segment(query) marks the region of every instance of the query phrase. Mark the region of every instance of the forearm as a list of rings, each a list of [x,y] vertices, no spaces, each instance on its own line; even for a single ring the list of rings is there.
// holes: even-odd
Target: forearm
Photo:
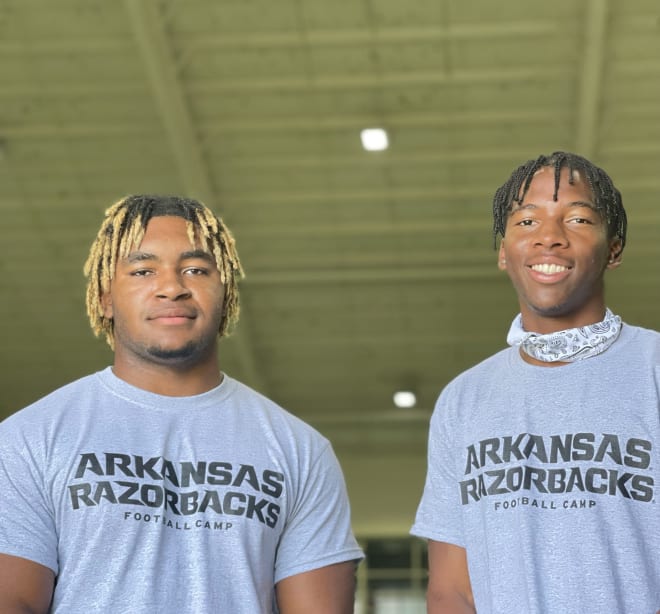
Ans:
[[[464,548],[452,544],[429,540],[429,581],[427,595],[427,602],[428,614],[475,614],[476,611],[468,569],[466,552]]]
[[[432,594],[430,591],[427,596],[427,614],[476,614],[476,610],[471,600],[466,597],[459,594],[447,595],[449,594]]]
[[[311,612],[322,614],[353,614],[354,608],[355,582],[355,563],[351,561],[335,564],[293,576],[281,581],[276,587],[278,606],[281,614],[307,614]]]
[[[54,574],[50,569],[29,560],[0,553],[0,614],[47,614],[53,593],[54,583]]]
[[[50,604],[38,603],[29,601],[6,594],[0,594],[0,614],[47,614],[48,610]],[[34,601],[39,601],[38,599]]]
[[[47,614],[48,609],[38,609],[22,602],[17,602],[0,596],[0,614]]]

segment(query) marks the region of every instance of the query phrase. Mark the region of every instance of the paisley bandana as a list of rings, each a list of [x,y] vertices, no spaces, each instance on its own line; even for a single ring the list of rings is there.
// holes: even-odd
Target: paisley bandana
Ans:
[[[569,329],[548,334],[539,334],[525,331],[522,326],[522,318],[520,313],[514,319],[507,337],[508,344],[512,346],[520,346],[529,356],[544,362],[574,362],[600,354],[611,346],[619,335],[622,324],[621,318],[613,314],[610,310],[606,309],[605,317],[603,321],[587,326]]]

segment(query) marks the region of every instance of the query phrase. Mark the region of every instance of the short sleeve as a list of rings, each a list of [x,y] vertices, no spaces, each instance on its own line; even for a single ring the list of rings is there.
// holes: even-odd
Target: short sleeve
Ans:
[[[358,560],[364,557],[351,531],[350,509],[342,471],[330,445],[327,444],[302,481],[279,543],[275,566],[275,583],[287,577],[336,563],[352,560]]]
[[[44,484],[43,472],[46,468],[43,451],[27,441],[21,429],[15,428],[16,421],[9,417],[0,427],[0,552],[34,561],[51,569],[57,574],[58,570],[57,547],[57,537],[52,508],[48,501],[48,494]]]
[[[428,447],[427,472],[423,495],[417,511],[415,521],[410,531],[412,535],[465,547],[460,499],[460,480],[457,467],[457,450],[454,444],[455,438],[452,433],[456,425],[451,424],[452,417],[451,391],[445,389],[438,400],[430,423]]]

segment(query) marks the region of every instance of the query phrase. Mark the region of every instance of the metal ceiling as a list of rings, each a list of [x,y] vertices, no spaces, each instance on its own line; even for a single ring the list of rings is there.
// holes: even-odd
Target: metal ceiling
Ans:
[[[500,348],[517,306],[507,279],[496,269],[489,212],[492,195],[517,164],[560,148],[580,152],[606,168],[622,191],[631,223],[623,267],[608,278],[610,306],[632,323],[660,329],[660,207],[660,8],[654,0],[563,0],[547,3],[512,0],[276,0],[0,0],[0,184],[2,323],[0,407],[4,416],[70,380],[110,363],[111,353],[91,335],[84,314],[82,264],[105,207],[129,192],[181,193],[199,198],[220,213],[235,233],[247,276],[242,289],[243,316],[236,334],[222,345],[222,367],[313,424],[333,441],[347,476],[357,531],[363,535],[407,532],[423,482],[427,420],[438,392],[455,374]],[[388,129],[392,146],[385,152],[367,153],[360,147],[359,131],[376,125]],[[417,391],[419,408],[399,411],[392,406],[392,393],[402,387]]]

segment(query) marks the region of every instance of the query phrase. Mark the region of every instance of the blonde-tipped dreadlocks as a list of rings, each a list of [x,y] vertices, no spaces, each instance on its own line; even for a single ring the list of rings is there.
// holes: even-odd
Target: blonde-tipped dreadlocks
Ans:
[[[88,280],[86,296],[86,307],[92,330],[96,336],[104,334],[110,347],[114,348],[113,320],[104,316],[101,297],[108,292],[119,260],[127,256],[132,249],[140,245],[150,218],[160,216],[177,216],[186,220],[188,235],[192,245],[201,244],[212,252],[225,289],[223,314],[219,329],[220,337],[227,335],[238,319],[239,312],[238,282],[244,276],[231,232],[217,216],[205,206],[196,200],[173,196],[147,195],[130,195],[121,199],[106,210],[104,219],[84,266],[84,273]]]

